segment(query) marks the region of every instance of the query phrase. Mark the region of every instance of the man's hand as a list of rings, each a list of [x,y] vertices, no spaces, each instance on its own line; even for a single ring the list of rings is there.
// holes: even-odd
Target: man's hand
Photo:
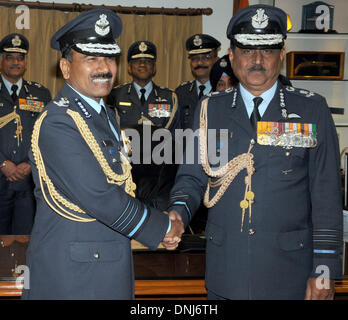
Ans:
[[[8,160],[7,160],[5,166],[1,168],[2,173],[5,175],[8,181],[13,182],[22,180],[27,176],[20,170],[18,170],[18,167],[12,162]]]
[[[24,176],[28,176],[31,172],[31,167],[28,163],[24,162],[21,163],[17,165],[17,170],[19,170]]]
[[[171,221],[171,228],[169,232],[166,235],[163,240],[163,244],[167,250],[175,250],[181,240],[181,237],[184,232],[184,225],[182,221],[181,217],[179,213],[175,211],[171,211],[169,214],[166,212],[164,213],[168,214]]]
[[[305,300],[333,300],[335,291],[334,284],[334,280],[326,279],[309,278],[307,282],[307,286],[306,291]]]

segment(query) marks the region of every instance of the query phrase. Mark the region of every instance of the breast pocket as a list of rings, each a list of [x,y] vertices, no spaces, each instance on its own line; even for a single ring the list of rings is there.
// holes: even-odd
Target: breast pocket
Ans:
[[[273,179],[278,180],[288,180],[299,179],[306,176],[308,172],[308,148],[297,148],[287,149],[280,147],[272,147],[269,154],[268,165],[268,176]]]
[[[121,126],[121,127],[134,126],[140,118],[140,114],[136,107],[130,102],[120,102],[117,106],[117,110],[120,118]]]

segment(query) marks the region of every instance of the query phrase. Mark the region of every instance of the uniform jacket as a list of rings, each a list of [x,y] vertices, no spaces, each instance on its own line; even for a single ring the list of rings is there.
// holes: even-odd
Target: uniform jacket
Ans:
[[[16,164],[23,162],[28,162],[28,153],[30,146],[30,142],[32,129],[39,112],[35,112],[21,109],[19,106],[19,101],[17,98],[16,107],[16,112],[20,115],[22,127],[22,141],[18,144],[17,136],[16,134],[17,126],[14,120],[0,128],[0,163],[6,160],[9,160]],[[51,99],[50,91],[36,82],[29,82],[23,79],[23,84],[19,94],[19,98],[41,101],[45,107]],[[2,77],[0,77],[0,119],[14,111],[14,104],[8,91],[3,82]],[[16,182],[7,182],[5,177],[0,170],[0,191],[9,188],[13,190],[31,190],[33,186],[31,174],[24,180]]]
[[[250,225],[247,211],[244,221],[243,233],[241,230],[241,212],[240,201],[244,198],[246,170],[242,170],[232,182],[218,203],[209,210],[206,231],[206,285],[208,289],[221,296],[230,299],[303,299],[305,295],[306,282],[309,277],[317,277],[322,271],[317,270],[317,266],[328,266],[332,280],[341,277],[342,214],[339,169],[339,156],[337,135],[331,115],[325,99],[319,95],[303,90],[278,84],[277,90],[261,121],[313,123],[317,125],[317,146],[313,148],[294,147],[290,149],[279,147],[255,144],[251,152],[254,156],[255,172],[252,176],[252,191],[256,194],[252,208],[252,217]],[[253,131],[239,89],[231,89],[221,93],[215,93],[208,97],[208,129],[228,129],[228,161],[247,151],[252,139],[256,140],[256,135]],[[196,162],[192,165],[186,164],[180,166],[174,186],[171,193],[171,207],[181,213],[186,224],[198,207],[206,188],[208,178],[201,165]],[[281,110],[280,88],[284,94],[285,107],[290,118],[284,119]],[[196,110],[194,128],[199,128],[199,110]],[[214,195],[217,189],[210,189],[210,198]],[[197,147],[195,153],[197,159]]]
[[[196,107],[199,101],[197,91],[197,87],[196,80],[186,82],[182,83],[179,87],[177,87],[175,91],[178,97],[178,102],[180,114],[180,122],[183,129],[191,128],[193,124],[193,120]]]
[[[140,161],[132,164],[133,167],[134,179],[137,185],[137,196],[150,204],[163,209],[167,207],[169,192],[173,184],[177,167],[175,165],[165,164],[158,165],[152,162],[153,158],[144,160],[143,141],[143,125],[142,123],[145,118],[151,121],[151,135],[157,129],[167,129],[174,135],[174,130],[178,128],[180,119],[177,108],[177,98],[175,93],[171,89],[160,87],[153,83],[153,89],[149,95],[144,105],[142,106],[135,88],[131,82],[112,89],[106,103],[116,107],[120,120],[120,124],[122,129],[134,128],[140,133]],[[152,106],[159,104],[169,105],[170,110],[157,114],[153,110]],[[151,155],[153,155],[154,150],[158,142],[151,140]],[[170,148],[174,151],[174,143]],[[146,154],[150,154],[147,149]]]
[[[68,200],[77,205],[87,213],[83,215],[97,220],[93,222],[78,222],[70,220],[54,212],[44,199],[32,153],[29,155],[33,166],[33,173],[37,203],[37,212],[27,254],[27,264],[30,269],[30,290],[24,290],[23,298],[29,299],[133,299],[134,279],[131,246],[130,239],[135,239],[152,249],[156,249],[166,232],[169,224],[168,217],[158,210],[145,206],[124,191],[124,185],[120,186],[108,183],[99,163],[82,137],[71,117],[67,114],[67,110],[77,111],[83,117],[101,149],[108,164],[114,172],[121,174],[120,159],[121,142],[116,139],[107,122],[74,91],[65,83],[62,90],[47,108],[48,112],[40,131],[39,146],[46,168],[46,172],[58,192]],[[119,126],[111,109],[107,108],[109,117],[120,136]]]

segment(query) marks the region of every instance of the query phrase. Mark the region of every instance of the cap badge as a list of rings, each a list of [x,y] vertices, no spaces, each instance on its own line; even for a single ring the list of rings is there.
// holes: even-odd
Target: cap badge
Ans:
[[[225,68],[227,65],[227,61],[224,59],[222,59],[220,63],[220,67]]]
[[[12,40],[12,45],[15,47],[19,47],[21,44],[21,40],[17,34]]]
[[[139,50],[142,52],[144,52],[148,49],[147,45],[143,42],[141,42],[139,46]]]
[[[265,13],[265,10],[260,8],[258,9],[257,9],[256,13],[252,18],[252,25],[254,28],[261,29],[267,27],[269,18]]]
[[[110,31],[110,28],[109,23],[105,14],[101,14],[103,15],[100,15],[100,19],[96,21],[95,26],[95,31],[98,35],[103,36],[107,35]]]
[[[194,37],[193,44],[196,46],[201,46],[202,44],[202,40],[199,35],[197,35]]]

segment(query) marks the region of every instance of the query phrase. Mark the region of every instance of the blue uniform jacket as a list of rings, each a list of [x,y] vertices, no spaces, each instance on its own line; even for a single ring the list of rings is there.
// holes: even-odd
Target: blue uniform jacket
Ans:
[[[36,217],[27,254],[27,264],[30,269],[30,289],[23,292],[23,298],[28,299],[133,299],[134,277],[130,239],[135,239],[152,249],[156,248],[165,235],[169,223],[168,216],[157,210],[144,205],[124,191],[123,187],[108,183],[100,165],[83,139],[71,117],[65,112],[69,109],[79,112],[83,117],[102,150],[104,156],[114,172],[121,174],[119,151],[122,144],[115,137],[104,119],[91,108],[78,94],[65,84],[59,94],[47,107],[48,113],[42,124],[39,141],[39,146],[46,168],[47,174],[60,194],[85,211],[88,217],[97,219],[93,222],[77,222],[66,219],[52,210],[44,200],[38,178],[38,172],[31,153],[30,158],[32,163],[37,203]],[[108,108],[108,114],[120,137],[119,127],[114,113]]]
[[[252,177],[252,189],[255,194],[255,198],[252,208],[252,219],[249,225],[248,212],[245,216],[243,232],[241,232],[241,214],[240,201],[244,198],[246,170],[242,170],[230,185],[218,203],[209,210],[206,231],[207,244],[206,251],[206,285],[208,289],[221,296],[231,299],[303,299],[305,295],[306,282],[309,277],[318,277],[322,266],[326,266],[330,272],[329,277],[338,280],[342,274],[342,214],[340,185],[338,140],[335,127],[325,99],[319,95],[303,90],[283,85],[279,83],[274,97],[260,121],[313,123],[317,125],[317,146],[313,148],[294,147],[290,150],[280,147],[255,144],[251,152],[254,156],[255,172]],[[228,129],[228,144],[220,147],[228,147],[228,160],[247,152],[252,139],[256,140],[256,134],[252,129],[239,89],[232,89],[225,92],[213,94],[208,98],[208,129]],[[198,150],[195,146],[195,164],[181,164],[176,177],[176,182],[171,192],[171,208],[180,212],[186,225],[199,206],[207,185],[208,177],[197,162]],[[280,107],[280,89],[282,89],[287,113],[299,116],[295,118],[284,119]],[[199,107],[197,107],[194,122],[194,130],[199,127]],[[216,187],[210,190],[210,200],[215,193]]]
[[[17,165],[23,162],[28,162],[28,153],[30,146],[31,135],[34,123],[39,113],[34,111],[24,110],[19,107],[19,102],[17,99],[16,106],[16,112],[20,115],[22,127],[22,141],[18,144],[18,138],[16,134],[17,126],[15,119],[0,129],[0,163],[6,160],[10,160]],[[52,98],[48,89],[35,82],[30,82],[23,80],[23,84],[19,94],[19,99],[29,99],[38,102],[42,102],[45,107]],[[32,176],[30,175],[24,180],[16,182],[8,182],[0,170],[0,191],[9,189],[18,191],[31,190],[33,189]],[[0,118],[1,118],[13,112],[14,108],[14,104],[10,95],[3,82],[0,76]]]

